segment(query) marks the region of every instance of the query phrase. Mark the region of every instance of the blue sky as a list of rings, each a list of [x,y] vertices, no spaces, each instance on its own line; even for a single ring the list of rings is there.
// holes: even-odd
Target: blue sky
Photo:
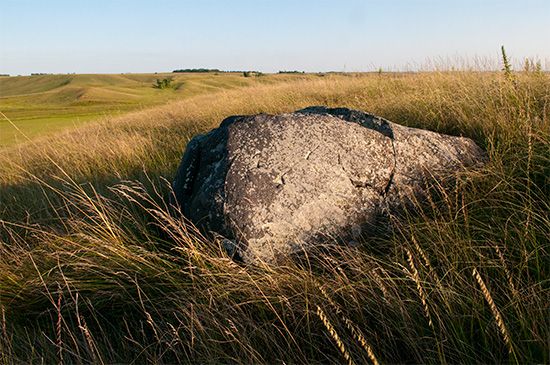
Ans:
[[[365,71],[379,69],[414,69],[425,64],[427,60],[488,58],[497,60],[500,45],[504,44],[511,56],[517,61],[524,57],[539,57],[547,66],[550,59],[550,0],[457,0],[453,1],[419,0],[235,0],[231,1],[143,0],[0,0],[0,73],[23,74],[34,72],[69,73],[108,73],[170,71],[177,68],[209,67],[230,70],[258,70],[268,72],[283,70],[327,71]]]

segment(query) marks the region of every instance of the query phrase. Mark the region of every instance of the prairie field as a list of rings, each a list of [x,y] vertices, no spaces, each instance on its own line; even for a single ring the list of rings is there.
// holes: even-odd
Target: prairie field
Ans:
[[[236,73],[198,74],[52,75],[0,78],[0,109],[5,115],[0,123],[0,363],[291,363],[550,363],[550,74],[539,71],[514,72],[436,71],[412,73],[347,73],[266,75],[249,77]],[[428,203],[393,223],[390,230],[376,237],[364,237],[357,248],[330,242],[308,255],[299,256],[279,266],[245,266],[229,259],[220,241],[170,213],[170,184],[188,140],[217,126],[227,115],[289,112],[311,105],[360,109],[404,125],[470,138],[487,151],[489,164],[458,175],[452,187],[435,189]],[[155,79],[174,76],[172,89],[153,89]]]
[[[9,123],[5,120],[0,121],[0,148],[12,145],[47,134],[51,134],[100,119],[109,119],[128,112],[208,93],[264,83],[275,83],[285,80],[284,74],[270,77],[243,77],[241,73],[213,73],[169,73],[147,74],[81,74],[41,75],[10,77],[0,77],[0,110],[7,115],[13,124]],[[152,87],[157,79],[161,80],[167,78],[171,79],[170,88],[162,89]]]

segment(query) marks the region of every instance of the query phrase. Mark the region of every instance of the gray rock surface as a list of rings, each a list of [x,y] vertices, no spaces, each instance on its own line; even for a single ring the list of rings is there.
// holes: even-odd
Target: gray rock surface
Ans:
[[[374,230],[382,217],[425,195],[427,184],[434,179],[441,180],[466,167],[483,163],[486,158],[484,152],[470,139],[444,135],[424,130],[405,127],[360,111],[341,108],[310,107],[290,114],[274,115],[235,116],[225,119],[218,128],[192,139],[188,145],[177,172],[173,187],[176,199],[184,215],[203,230],[217,233],[226,238],[224,244],[230,253],[234,253],[246,262],[263,261],[273,263],[293,252],[319,243],[326,238],[353,240]]]

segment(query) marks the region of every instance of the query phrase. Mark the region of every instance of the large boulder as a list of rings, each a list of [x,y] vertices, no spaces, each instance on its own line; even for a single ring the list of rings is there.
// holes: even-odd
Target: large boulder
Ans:
[[[225,237],[228,251],[247,262],[263,261],[272,263],[294,251],[334,238],[351,241],[374,230],[384,216],[424,196],[429,182],[434,179],[441,180],[466,167],[482,163],[485,159],[485,153],[470,139],[444,135],[424,130],[405,127],[364,112],[342,108],[310,107],[290,114],[272,115],[235,116],[225,119],[219,127],[204,135],[197,136],[190,141],[179,166],[173,186],[176,199],[182,213],[198,227]]]

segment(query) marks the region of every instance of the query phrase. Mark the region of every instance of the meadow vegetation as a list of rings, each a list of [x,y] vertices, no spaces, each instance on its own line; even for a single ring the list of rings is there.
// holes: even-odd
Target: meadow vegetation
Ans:
[[[41,137],[45,134],[51,134],[100,119],[109,119],[132,111],[146,109],[153,106],[202,94],[248,86],[258,83],[271,83],[281,81],[285,78],[271,78],[267,80],[251,80],[243,78],[241,73],[202,74],[198,73],[184,73],[164,74],[159,74],[53,75],[43,75],[8,77],[0,77],[0,110],[7,115],[17,128],[5,120],[0,120],[0,148],[24,142],[29,138]]]
[[[211,363],[549,363],[550,313],[550,75],[540,72],[454,72],[399,74],[270,75],[263,77],[230,79],[235,88],[218,87],[213,74],[200,75],[202,92],[161,105],[117,116],[108,116],[94,123],[2,148],[0,158],[0,363],[45,363],[182,362]],[[236,114],[288,112],[311,105],[343,106],[368,111],[402,124],[472,138],[487,151],[490,161],[485,167],[459,175],[451,189],[436,189],[427,205],[393,223],[391,230],[377,237],[364,237],[358,248],[328,243],[309,255],[300,255],[279,267],[239,265],[227,257],[219,240],[203,235],[183,219],[169,215],[170,183],[187,142],[196,134],[213,128],[225,117]]]

